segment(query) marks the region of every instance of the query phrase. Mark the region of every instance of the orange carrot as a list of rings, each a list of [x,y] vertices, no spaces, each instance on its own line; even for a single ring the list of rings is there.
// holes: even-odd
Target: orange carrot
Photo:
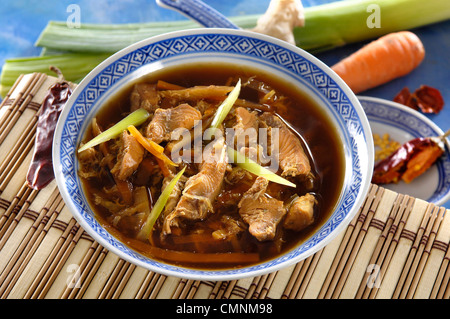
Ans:
[[[174,166],[178,166],[173,161],[164,154],[164,148],[158,144],[149,139],[145,138],[133,125],[128,126],[128,130],[144,148],[152,154],[158,159],[159,159],[165,163]]]
[[[352,89],[355,94],[388,82],[394,79],[408,74],[420,64],[424,58],[425,52],[422,42],[414,33],[407,31],[402,31],[386,35],[368,44],[346,58],[331,67],[347,84]]]
[[[152,246],[148,246],[144,252],[153,257],[171,262],[183,262],[187,263],[210,264],[218,264],[240,263],[244,264],[249,263],[255,263],[261,260],[258,253],[231,252],[223,253],[205,253],[182,251],[176,251],[167,249],[163,249],[156,247]]]
[[[156,157],[157,158],[155,158],[159,166],[164,177],[166,177],[171,176],[171,172],[164,161]]]

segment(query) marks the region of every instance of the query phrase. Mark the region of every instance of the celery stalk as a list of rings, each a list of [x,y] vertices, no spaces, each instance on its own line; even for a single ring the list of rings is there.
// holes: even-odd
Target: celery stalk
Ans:
[[[7,94],[14,83],[21,74],[26,74],[35,72],[40,73],[45,73],[51,75],[55,75],[49,68],[51,65],[59,68],[64,76],[65,80],[75,83],[79,82],[82,79],[94,68],[101,62],[112,54],[106,53],[101,54],[97,53],[91,54],[73,53],[70,54],[65,54],[49,56],[18,58],[6,60],[3,66],[0,80],[1,88],[0,92],[1,96],[5,96]]]
[[[124,131],[128,129],[128,127],[132,125],[135,126],[139,125],[145,122],[150,115],[145,109],[138,109],[105,131],[98,135],[82,146],[78,150],[79,153],[89,148],[110,140],[120,135]]]
[[[360,0],[356,1],[346,0],[305,8],[305,27],[294,29],[294,36],[298,46],[313,53],[327,50],[347,44],[363,41],[379,37],[385,34],[402,30],[411,29],[450,19],[450,0],[376,0]],[[371,16],[377,9],[373,5],[378,6],[380,27],[369,27],[367,21],[371,21]]]
[[[446,0],[357,0],[344,0],[321,5],[305,8],[305,27],[294,28],[294,35],[298,46],[308,51],[315,52],[329,49],[347,44],[375,38],[388,33],[406,29],[410,29],[450,19],[450,1]],[[41,34],[35,45],[64,51],[99,52],[114,52],[140,40],[166,32],[200,27],[195,21],[177,21],[128,24],[114,24],[108,25],[82,24],[80,28],[69,29],[65,22],[50,22]],[[249,29],[254,27],[260,15],[245,15],[237,17],[229,17],[230,20],[243,29]],[[371,14],[370,5],[377,5],[380,10],[381,28],[370,28],[367,24],[367,20]]]
[[[66,22],[51,21],[42,32],[35,44],[36,46],[74,52],[78,51],[85,52],[115,52],[133,43],[149,37],[167,32],[198,27],[200,26],[190,21],[182,21],[172,22],[171,24],[165,23],[158,24],[154,23],[132,24],[108,25],[82,24],[80,28],[68,29]]]
[[[81,24],[81,28],[68,28],[66,22],[58,21],[50,21],[42,32],[34,45],[56,50],[76,52],[115,52],[129,45],[141,40],[157,35],[174,31],[198,28],[202,27],[197,23],[190,20],[179,20],[181,21],[157,22],[126,24]],[[257,19],[260,15],[247,15],[243,16],[229,18],[236,24],[245,29],[255,27]]]
[[[357,0],[343,0],[322,5],[305,8],[305,26],[293,29],[297,46],[313,53],[324,51],[347,44],[372,39],[391,32],[415,28],[450,19],[450,0]],[[53,65],[61,69],[66,79],[73,82],[81,80],[84,76],[109,55],[137,41],[156,35],[178,30],[200,27],[197,23],[189,20],[128,24],[82,24],[80,28],[68,28],[66,22],[49,22],[35,44],[44,48],[46,52],[74,52],[74,54],[65,53],[60,55],[7,60],[3,67],[0,81],[1,89],[1,95],[5,96],[20,74],[36,72],[49,73],[48,66]],[[245,15],[237,17],[230,17],[230,20],[243,29],[249,29],[254,27],[260,15]],[[368,10],[370,5],[377,5],[380,10],[380,28],[370,28],[366,23],[372,11]]]

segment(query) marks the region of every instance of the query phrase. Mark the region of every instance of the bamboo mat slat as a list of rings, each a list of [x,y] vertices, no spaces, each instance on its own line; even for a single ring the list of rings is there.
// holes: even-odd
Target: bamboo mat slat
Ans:
[[[20,76],[0,106],[0,299],[227,299],[446,299],[450,298],[450,215],[445,208],[373,185],[358,213],[347,227],[324,248],[300,262],[275,272],[256,277],[220,282],[180,279],[155,273],[129,263],[98,244],[78,225],[66,207],[54,182],[39,192],[26,187],[25,177],[32,156],[38,112],[49,87],[57,81],[56,77],[35,73]]]

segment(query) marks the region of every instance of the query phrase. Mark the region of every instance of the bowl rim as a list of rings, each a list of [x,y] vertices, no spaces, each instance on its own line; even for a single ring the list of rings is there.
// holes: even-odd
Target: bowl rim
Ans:
[[[164,275],[199,280],[232,280],[262,275],[282,269],[302,260],[322,249],[347,227],[360,208],[369,190],[372,171],[374,146],[369,122],[357,97],[339,76],[324,63],[309,53],[284,41],[265,35],[245,30],[241,30],[217,28],[197,28],[170,32],[145,39],[135,43],[115,53],[103,61],[88,74],[77,86],[74,90],[61,114],[55,131],[52,154],[56,181],[62,197],[73,217],[88,234],[101,245],[125,260],[147,269]],[[143,262],[125,253],[99,235],[82,217],[74,203],[72,198],[66,188],[64,175],[62,171],[60,152],[63,124],[79,95],[102,70],[127,54],[145,46],[180,36],[195,36],[208,34],[215,35],[240,36],[252,38],[275,45],[300,56],[317,67],[336,83],[338,89],[345,94],[348,103],[352,105],[361,125],[361,134],[364,139],[364,150],[358,150],[359,154],[366,152],[368,170],[361,166],[361,183],[352,207],[338,225],[334,227],[330,233],[317,244],[295,257],[264,268],[256,268],[250,271],[243,271],[254,266],[238,268],[213,270],[196,269],[173,266],[174,270],[159,267],[160,261],[156,267]],[[290,253],[290,250],[283,255],[275,258],[275,260]],[[268,262],[263,262],[257,265],[263,265]],[[187,268],[187,272],[179,271]]]

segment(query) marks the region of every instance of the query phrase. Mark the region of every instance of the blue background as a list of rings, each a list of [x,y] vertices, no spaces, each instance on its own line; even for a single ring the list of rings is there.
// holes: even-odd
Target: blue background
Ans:
[[[2,0],[0,8],[0,68],[3,64],[5,59],[19,57],[40,55],[41,49],[33,45],[50,20],[66,21],[70,14],[66,8],[71,4],[79,4],[82,23],[129,23],[159,21],[186,20],[184,16],[177,12],[159,7],[154,0],[99,0],[95,1],[87,0],[50,0],[46,1],[28,0]],[[443,22],[419,28],[413,30],[420,38],[424,44],[426,51],[426,57],[420,66],[407,76],[394,80],[387,84],[361,93],[361,95],[377,97],[391,100],[405,86],[413,90],[423,84],[432,86],[440,90],[446,103],[442,112],[435,115],[426,115],[444,131],[450,128],[450,20]],[[249,14],[257,14],[265,12],[270,0],[204,0],[211,6],[226,16],[235,16]],[[357,43],[315,55],[330,66],[361,47],[364,43]],[[304,7],[330,2],[334,0],[302,0]],[[443,206],[450,209],[450,202]]]

